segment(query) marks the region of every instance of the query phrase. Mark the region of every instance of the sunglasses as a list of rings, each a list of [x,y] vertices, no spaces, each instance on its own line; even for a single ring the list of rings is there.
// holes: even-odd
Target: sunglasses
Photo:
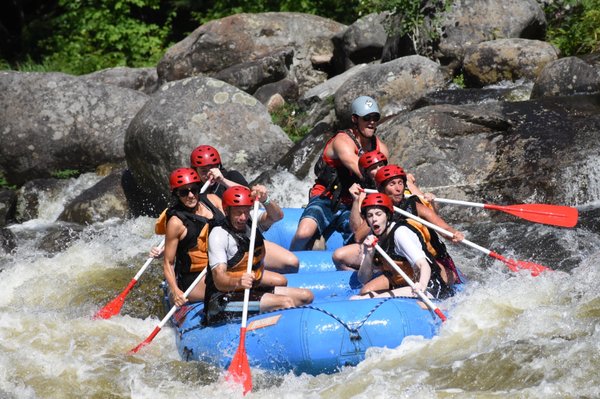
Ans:
[[[198,195],[200,191],[200,187],[197,185],[193,185],[193,186],[185,188],[178,188],[176,192],[179,197],[186,197],[191,193],[194,195]]]
[[[371,114],[369,114],[362,117],[361,117],[364,121],[368,122],[375,121],[373,122],[378,122],[380,119],[380,115],[375,113]]]

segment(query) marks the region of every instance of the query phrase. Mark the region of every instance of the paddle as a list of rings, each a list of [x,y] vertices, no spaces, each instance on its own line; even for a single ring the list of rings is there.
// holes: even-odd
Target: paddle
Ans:
[[[390,266],[394,268],[404,279],[429,308],[444,322],[446,321],[446,317],[436,305],[432,303],[430,299],[420,290],[418,289],[416,285],[409,277],[389,256],[378,244],[373,245],[382,257],[383,256]]]
[[[244,395],[252,390],[252,378],[245,348],[245,341],[247,321],[250,289],[245,289],[244,294],[244,299],[240,332],[240,342],[237,351],[231,361],[226,379],[228,381],[232,381],[243,385],[243,391]],[[247,268],[247,273],[251,273],[254,254],[254,248],[255,244],[258,215],[258,209],[259,201],[255,199],[253,210],[249,254]]]
[[[514,272],[518,271],[519,269],[530,270],[533,277],[544,271],[552,271],[552,269],[535,263],[515,260],[506,258],[499,254],[476,244],[466,239],[460,240],[460,242],[478,250],[491,257],[501,261],[508,265],[509,269]],[[406,217],[414,219],[422,224],[435,230],[447,236],[453,236],[453,234],[448,231],[413,214],[394,206],[394,210]],[[365,192],[370,193],[377,193],[378,191],[370,189],[364,189]]]
[[[177,306],[174,305],[167,314],[160,322],[146,339],[139,344],[134,348],[129,351],[128,354],[132,354],[137,353],[140,349],[149,344],[160,331],[162,328],[173,315],[177,311]],[[184,293],[184,296],[186,299],[191,292],[205,275],[207,272],[208,265],[196,278]]]
[[[151,263],[154,258],[153,257],[149,257],[142,267],[132,279],[124,290],[120,294],[101,309],[94,315],[93,319],[107,319],[118,314],[120,312],[126,297],[136,283]],[[201,187],[200,194],[204,193],[210,185],[210,179]],[[165,238],[156,246],[160,249],[164,248]]]
[[[578,210],[573,207],[544,204],[529,204],[507,205],[498,205],[483,203],[477,203],[458,200],[439,198],[434,198],[435,202],[468,206],[501,211],[526,220],[538,223],[566,227],[573,227],[577,224],[578,218]]]

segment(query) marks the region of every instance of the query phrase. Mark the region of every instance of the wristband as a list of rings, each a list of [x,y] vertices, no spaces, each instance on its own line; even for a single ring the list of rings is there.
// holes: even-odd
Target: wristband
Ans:
[[[267,195],[267,197],[262,203],[263,206],[267,206],[270,202],[270,199]]]

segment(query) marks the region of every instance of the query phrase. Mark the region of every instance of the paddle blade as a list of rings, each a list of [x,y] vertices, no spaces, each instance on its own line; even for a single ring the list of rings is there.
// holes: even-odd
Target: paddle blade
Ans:
[[[128,354],[132,354],[136,353],[142,348],[149,344],[159,332],[161,330],[161,326],[157,326],[149,336],[143,341],[134,348],[129,351]]]
[[[534,277],[544,272],[553,270],[549,268],[532,262],[518,261],[511,259],[506,258],[496,252],[490,251],[489,256],[499,260],[507,264],[511,271],[516,272],[520,270],[529,270]]]
[[[129,283],[127,287],[120,294],[101,309],[94,315],[93,319],[107,319],[119,313],[124,303],[126,297],[137,281],[134,277]]]
[[[246,328],[242,327],[240,331],[240,343],[237,351],[234,356],[228,369],[228,373],[225,380],[243,385],[243,394],[245,395],[252,390],[252,378],[245,348],[245,336]]]
[[[578,218],[578,210],[573,207],[544,204],[524,204],[504,206],[497,205],[485,204],[484,208],[502,211],[529,221],[538,223],[564,227],[573,227],[577,224]]]
[[[125,296],[121,294],[115,298],[106,305],[96,313],[93,317],[93,319],[108,319],[115,315],[119,313],[124,303]]]

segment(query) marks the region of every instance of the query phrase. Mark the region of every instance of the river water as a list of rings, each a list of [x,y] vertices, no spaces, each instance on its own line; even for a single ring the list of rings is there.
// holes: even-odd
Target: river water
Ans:
[[[399,348],[371,350],[363,363],[332,375],[272,376],[253,369],[255,391],[247,397],[277,398],[527,398],[600,397],[600,298],[598,294],[600,241],[593,222],[600,204],[587,204],[580,209],[589,220],[575,230],[515,221],[473,223],[459,226],[470,240],[495,250],[508,257],[540,263],[558,271],[533,277],[526,272],[511,274],[505,266],[461,245],[449,249],[469,281],[465,291],[443,304],[450,316],[435,339],[408,338]],[[164,314],[159,300],[162,264],[155,261],[131,292],[120,315],[107,320],[92,320],[92,314],[121,292],[146,259],[148,249],[160,240],[153,234],[153,220],[147,217],[103,222],[62,237],[71,244],[57,253],[46,252],[42,238],[52,229],[66,199],[99,180],[95,175],[84,175],[71,181],[63,193],[40,203],[40,218],[10,228],[18,238],[18,246],[13,253],[0,253],[0,398],[177,398],[241,397],[241,392],[224,382],[224,372],[203,364],[181,361],[176,349],[173,331],[166,325],[150,345],[132,357],[126,352],[146,338]],[[284,175],[275,195],[284,206],[301,206],[309,183],[293,183]]]

